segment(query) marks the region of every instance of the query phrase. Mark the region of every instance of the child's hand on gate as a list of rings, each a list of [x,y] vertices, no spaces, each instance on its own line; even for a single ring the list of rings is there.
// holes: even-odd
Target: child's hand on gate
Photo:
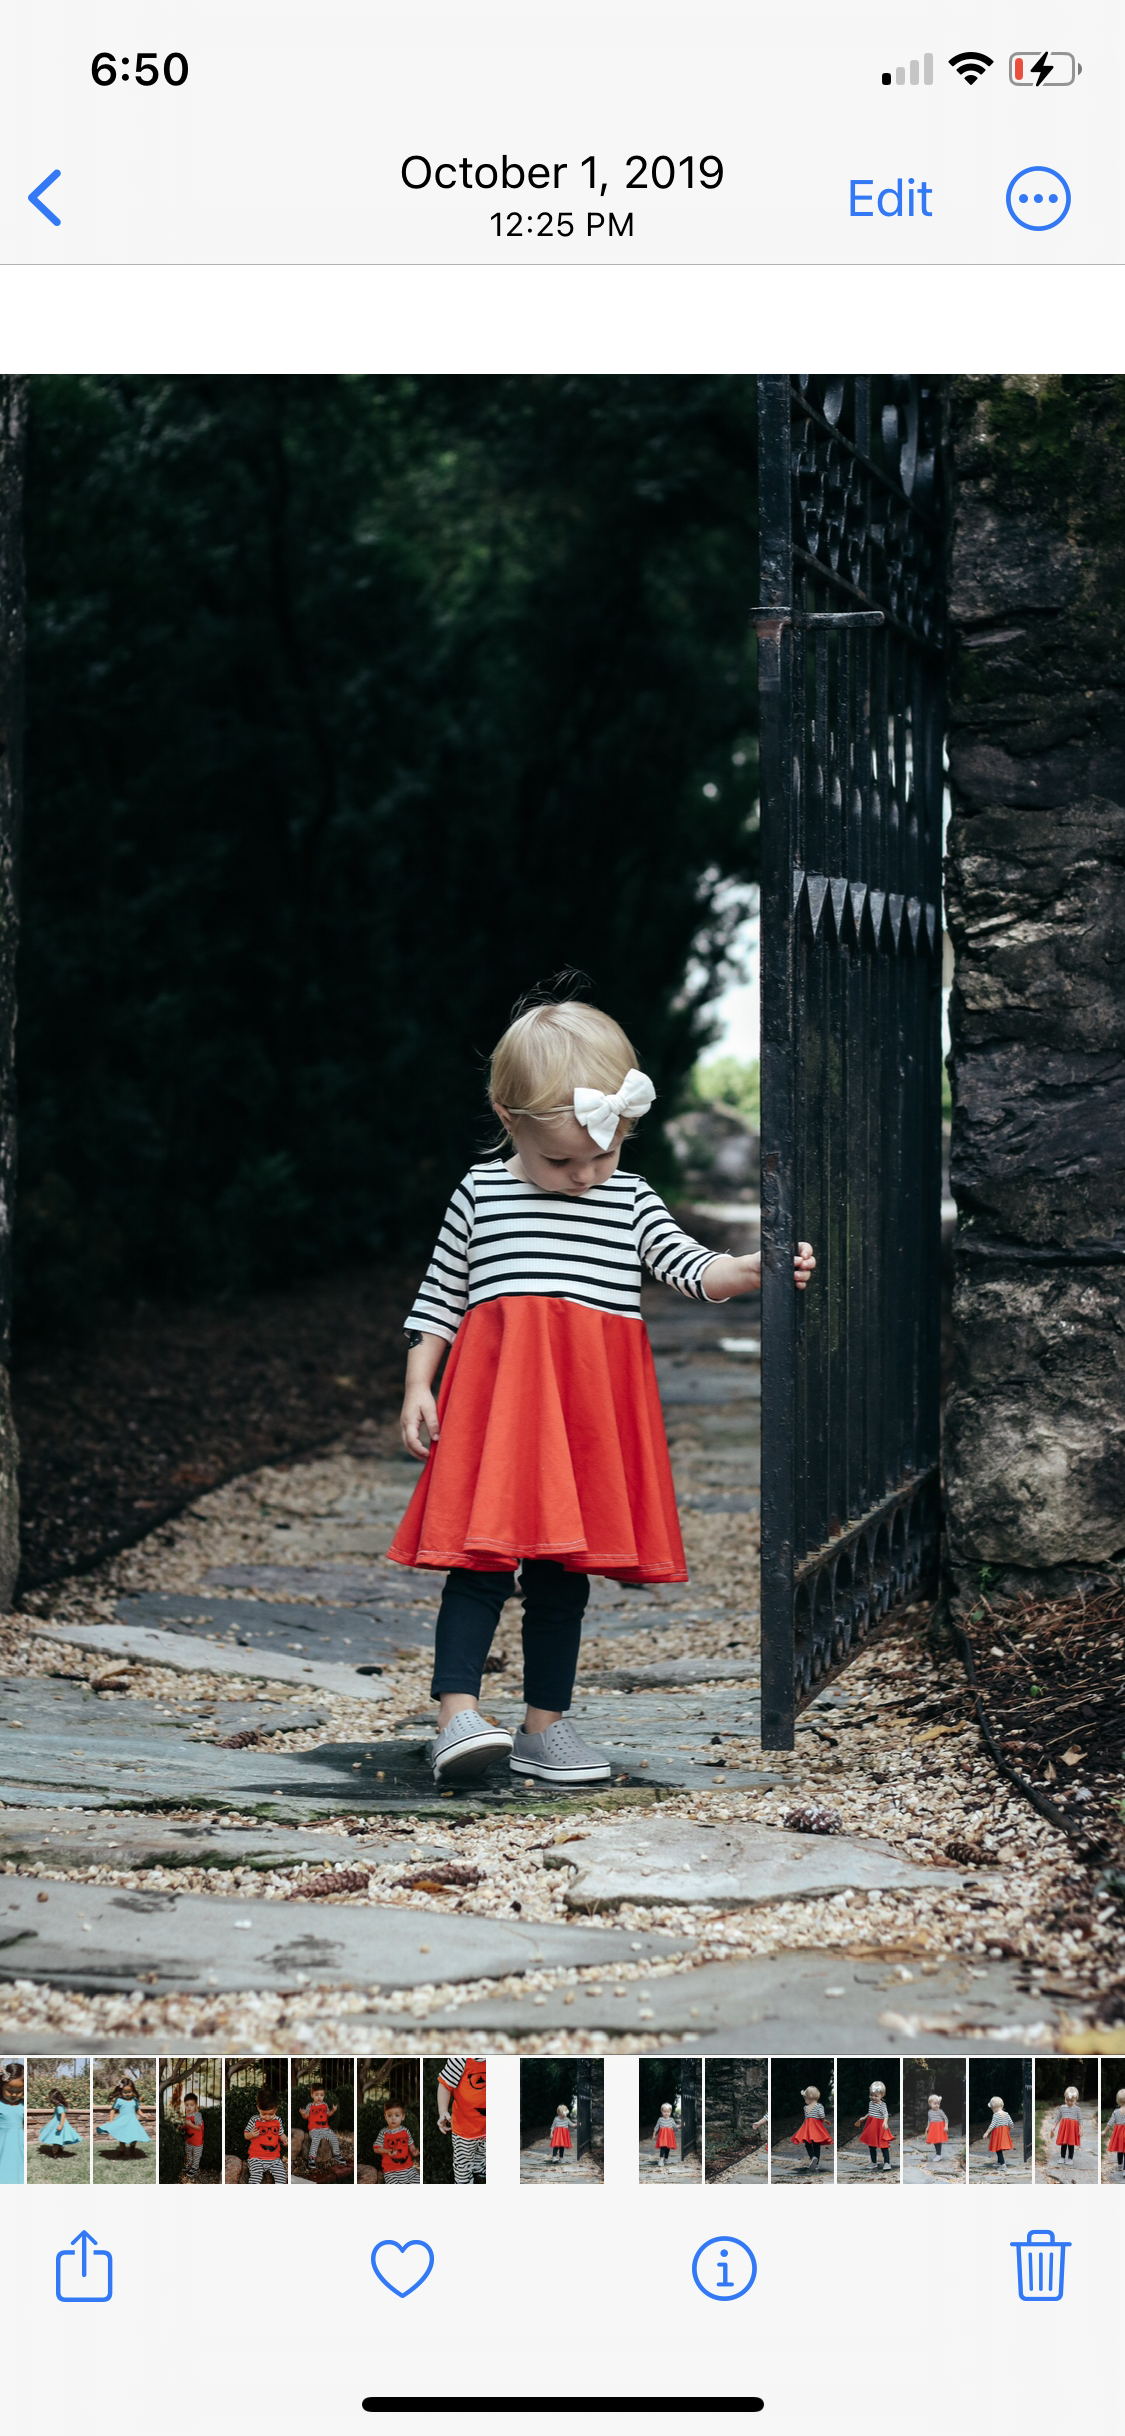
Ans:
[[[801,1240],[798,1244],[794,1260],[794,1281],[797,1288],[802,1291],[808,1286],[813,1271],[817,1265],[811,1244]]]

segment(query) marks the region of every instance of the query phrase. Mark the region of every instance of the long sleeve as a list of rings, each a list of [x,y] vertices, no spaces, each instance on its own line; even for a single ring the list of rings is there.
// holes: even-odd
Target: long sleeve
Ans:
[[[455,1189],[447,1210],[430,1263],[404,1326],[409,1331],[418,1330],[443,1337],[452,1344],[468,1305],[469,1283],[468,1253],[473,1229],[475,1207],[473,1177],[471,1171]]]
[[[679,1227],[663,1202],[647,1183],[638,1179],[634,1217],[635,1239],[640,1259],[653,1276],[689,1298],[706,1300],[702,1281],[705,1268],[718,1256],[690,1237]]]

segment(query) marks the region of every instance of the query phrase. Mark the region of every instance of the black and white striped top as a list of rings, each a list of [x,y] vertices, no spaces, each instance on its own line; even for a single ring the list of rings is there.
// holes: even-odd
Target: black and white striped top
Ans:
[[[479,1303],[514,1295],[553,1297],[609,1313],[639,1319],[643,1270],[691,1298],[706,1300],[702,1273],[716,1256],[686,1235],[642,1177],[619,1170],[580,1197],[544,1190],[511,1176],[501,1159],[474,1166],[454,1191],[433,1256],[405,1326],[453,1341],[466,1310]]]

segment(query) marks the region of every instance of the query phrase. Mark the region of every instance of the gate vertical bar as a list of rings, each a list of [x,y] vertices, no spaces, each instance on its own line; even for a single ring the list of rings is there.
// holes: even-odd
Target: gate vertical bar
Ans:
[[[761,1731],[765,1748],[792,1748],[794,1732],[793,1601],[795,1403],[797,1314],[792,1283],[794,1160],[792,1026],[795,929],[790,901],[794,851],[790,727],[792,554],[789,379],[778,375],[759,380],[759,446],[760,616],[757,622],[761,795],[761,1206],[763,1414],[769,1406],[770,1429],[763,1429],[761,1461],[762,1567]]]

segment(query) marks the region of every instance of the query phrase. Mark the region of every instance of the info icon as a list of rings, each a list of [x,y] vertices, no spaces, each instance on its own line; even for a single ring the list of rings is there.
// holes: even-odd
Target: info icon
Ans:
[[[757,2261],[747,2244],[735,2237],[715,2237],[699,2247],[692,2261],[692,2275],[697,2287],[705,2297],[720,2301],[732,2301],[742,2297],[751,2289],[757,2275]]]

